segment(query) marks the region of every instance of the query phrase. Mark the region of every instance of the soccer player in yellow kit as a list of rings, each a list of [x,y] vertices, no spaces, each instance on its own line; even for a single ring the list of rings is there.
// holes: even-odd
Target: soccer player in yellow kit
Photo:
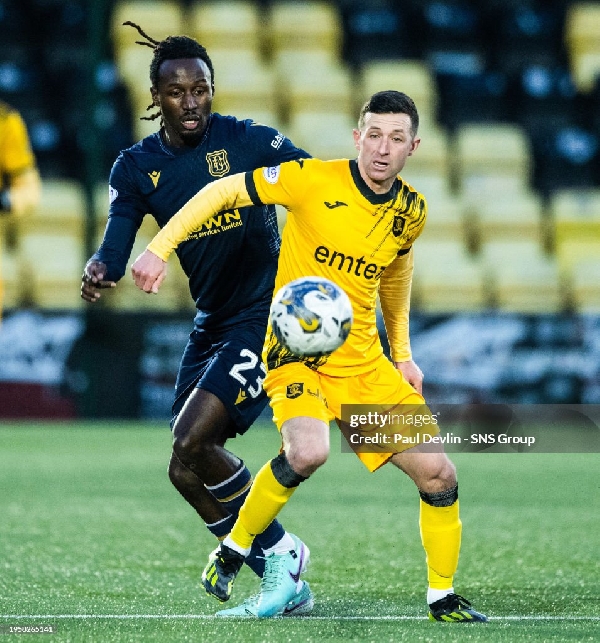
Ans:
[[[157,292],[166,274],[166,260],[174,248],[217,212],[251,204],[280,203],[288,210],[274,290],[294,279],[314,274],[334,281],[346,291],[353,304],[354,321],[347,342],[327,358],[300,358],[288,352],[268,331],[263,354],[267,369],[265,386],[282,439],[282,451],[260,470],[231,532],[211,558],[203,574],[204,588],[223,602],[230,597],[232,585],[256,534],[260,534],[291,497],[297,487],[325,462],[329,453],[329,422],[334,419],[341,423],[341,404],[380,404],[389,407],[426,405],[422,395],[422,373],[411,357],[408,329],[408,317],[413,265],[412,245],[423,229],[428,209],[424,197],[398,176],[406,161],[418,148],[418,114],[413,101],[402,92],[388,91],[375,93],[362,108],[354,138],[359,153],[357,160],[301,160],[221,179],[202,190],[165,226],[131,268],[137,286],[148,292]],[[371,472],[390,461],[414,481],[420,493],[420,528],[427,559],[429,619],[442,621],[481,622],[488,620],[453,590],[453,576],[457,568],[461,536],[457,480],[454,466],[440,448],[432,450],[410,445],[396,445],[393,452],[356,453]],[[219,612],[224,616],[273,616],[279,614],[297,587],[304,562],[288,549],[274,549],[268,560],[259,595],[235,608]],[[376,325],[376,299],[379,294],[393,361],[384,356]]]
[[[0,101],[0,218],[11,216],[19,217],[28,213],[39,202],[40,194],[40,181],[34,156],[32,152],[25,124],[19,113],[4,102]],[[0,279],[0,318],[2,299],[2,284]]]

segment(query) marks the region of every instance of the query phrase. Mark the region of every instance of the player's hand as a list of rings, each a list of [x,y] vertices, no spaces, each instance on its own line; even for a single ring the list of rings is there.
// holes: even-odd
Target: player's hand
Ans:
[[[101,296],[100,289],[111,288],[116,287],[116,282],[110,281],[106,281],[103,279],[107,271],[106,265],[102,262],[95,260],[90,260],[86,265],[82,276],[81,293],[81,297],[86,301],[93,303],[97,301]]]
[[[418,393],[422,395],[423,372],[414,361],[410,360],[409,361],[399,362],[395,362],[394,364],[397,369],[401,371],[404,377],[413,387]]]
[[[148,293],[157,293],[167,273],[167,263],[148,250],[145,250],[134,262],[131,269],[133,279],[137,287]]]

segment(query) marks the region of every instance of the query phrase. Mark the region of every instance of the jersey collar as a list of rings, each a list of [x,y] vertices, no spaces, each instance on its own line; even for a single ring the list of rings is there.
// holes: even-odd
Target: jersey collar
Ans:
[[[355,159],[349,161],[349,164],[352,177],[357,187],[363,196],[371,203],[375,205],[383,204],[395,199],[397,197],[400,187],[400,181],[396,178],[389,191],[383,194],[377,194],[367,185],[360,173],[358,165],[358,161]]]

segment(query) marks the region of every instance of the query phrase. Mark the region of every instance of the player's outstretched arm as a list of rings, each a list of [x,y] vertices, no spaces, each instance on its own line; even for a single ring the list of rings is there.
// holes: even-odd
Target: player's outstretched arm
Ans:
[[[145,250],[142,254],[139,255],[133,264],[131,270],[133,279],[137,287],[145,292],[154,294],[158,293],[158,291],[167,274],[167,263],[153,253],[149,250]]]
[[[82,276],[81,293],[81,297],[86,301],[93,303],[97,301],[101,296],[100,290],[103,289],[116,287],[116,282],[104,280],[107,270],[107,266],[102,262],[95,260],[90,260],[86,265]]]
[[[252,205],[253,202],[247,191],[245,184],[245,174],[239,173],[220,179],[208,184],[186,203],[157,234],[150,243],[147,248],[152,254],[166,262],[171,253],[183,242],[202,226],[210,217],[222,211]]]

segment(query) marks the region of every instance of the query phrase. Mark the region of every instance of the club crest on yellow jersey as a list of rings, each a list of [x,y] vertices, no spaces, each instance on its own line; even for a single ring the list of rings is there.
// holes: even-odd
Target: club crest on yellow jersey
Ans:
[[[392,232],[395,237],[399,237],[403,234],[406,224],[406,219],[399,215],[394,215],[393,225],[392,228]]]
[[[302,395],[304,391],[304,383],[293,383],[288,385],[286,389],[286,397],[290,399],[295,399]]]

